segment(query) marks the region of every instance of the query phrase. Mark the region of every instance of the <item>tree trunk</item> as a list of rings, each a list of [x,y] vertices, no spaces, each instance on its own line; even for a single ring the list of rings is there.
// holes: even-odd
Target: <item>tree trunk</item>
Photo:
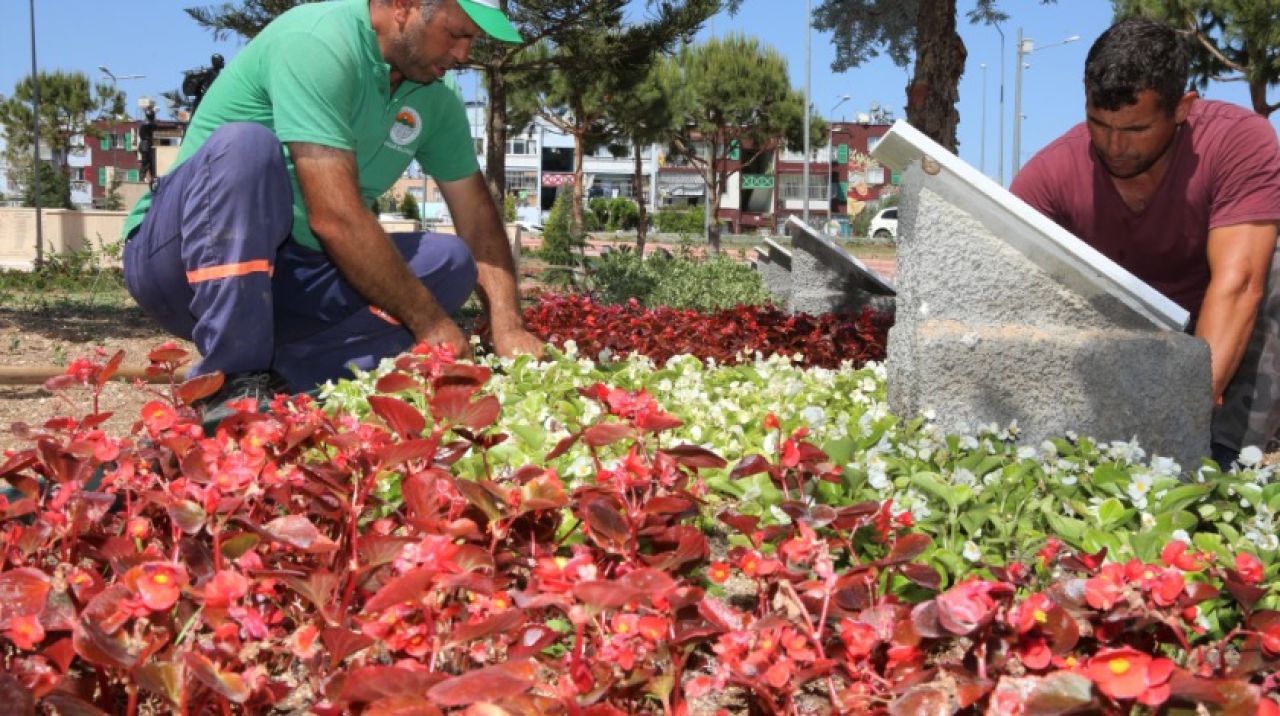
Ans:
[[[505,195],[505,150],[506,138],[506,83],[501,63],[486,71],[488,102],[486,117],[486,129],[487,139],[485,151],[485,173],[489,189],[500,212],[503,212]]]
[[[1258,77],[1250,78],[1249,83],[1249,88],[1252,106],[1256,113],[1268,118],[1278,108],[1268,103],[1267,98],[1268,81],[1263,77]]]
[[[713,182],[708,187],[709,194],[707,200],[709,206],[708,239],[711,254],[718,255],[721,250],[721,231],[718,219],[718,215],[720,204],[721,188],[727,179],[720,170],[712,169]]]
[[[647,225],[647,212],[644,188],[642,160],[642,149],[641,144],[633,139],[634,167],[634,194],[637,205],[638,218],[636,248],[638,256],[643,257],[645,249]]]
[[[919,3],[916,30],[917,45],[914,75],[907,88],[907,119],[916,128],[951,151],[957,151],[956,134],[959,118],[956,106],[959,98],[958,87],[965,63],[967,51],[956,29],[956,0],[929,0]]]
[[[583,241],[585,232],[583,210],[584,206],[583,177],[584,158],[583,153],[584,142],[582,134],[575,134],[575,151],[573,181],[571,189],[571,199],[570,236],[575,242]]]

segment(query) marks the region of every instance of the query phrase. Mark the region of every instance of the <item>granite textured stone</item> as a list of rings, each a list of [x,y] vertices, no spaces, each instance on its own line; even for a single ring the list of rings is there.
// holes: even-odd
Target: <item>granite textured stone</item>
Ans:
[[[753,265],[761,277],[775,304],[783,307],[788,306],[791,293],[791,282],[792,260],[790,251],[770,239],[765,239],[764,245],[756,248],[756,256]]]
[[[972,433],[979,425],[1018,423],[1024,445],[1072,433],[1102,441],[1138,439],[1148,453],[1173,457],[1187,470],[1194,470],[1209,448],[1211,374],[1207,344],[1178,330],[1186,314],[1119,267],[1081,251],[1035,221],[1026,221],[1026,205],[908,127],[910,144],[922,151],[907,163],[902,136],[881,140],[892,145],[879,159],[902,173],[897,262],[898,309],[887,347],[888,397],[893,412],[908,417],[930,411],[944,433]]]
[[[835,311],[855,311],[865,307],[888,312],[895,310],[893,285],[863,264],[842,248],[792,216],[786,226],[792,242],[791,263],[791,286],[788,310],[793,313],[818,314]]]

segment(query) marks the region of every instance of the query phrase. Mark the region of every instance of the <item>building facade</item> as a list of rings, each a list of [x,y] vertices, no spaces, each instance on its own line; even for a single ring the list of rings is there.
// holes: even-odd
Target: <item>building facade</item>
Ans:
[[[843,231],[851,218],[893,188],[898,178],[871,158],[870,151],[891,126],[888,122],[860,116],[857,122],[833,122],[829,135],[831,146],[814,149],[809,160],[809,218],[814,224],[835,221]],[[737,233],[763,229],[776,230],[790,215],[803,215],[804,153],[784,149],[759,153],[736,151],[722,161],[728,175],[716,217],[725,229]],[[508,135],[505,155],[506,195],[516,201],[518,219],[541,225],[559,193],[571,188],[574,180],[574,138],[539,117],[526,130]],[[642,199],[650,212],[666,208],[706,210],[706,188],[700,171],[686,160],[666,156],[665,148],[655,144],[641,150]],[[583,159],[584,196],[635,198],[635,161],[629,146],[616,156],[604,146]],[[467,108],[478,163],[483,167],[486,136],[484,103],[469,102]],[[435,185],[428,177],[424,186],[423,218],[448,215]]]

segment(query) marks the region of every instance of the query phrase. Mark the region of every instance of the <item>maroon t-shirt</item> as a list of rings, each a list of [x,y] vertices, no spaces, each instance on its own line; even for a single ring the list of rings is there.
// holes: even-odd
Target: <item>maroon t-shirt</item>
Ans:
[[[1201,307],[1210,276],[1207,254],[1208,231],[1214,228],[1249,222],[1280,220],[1280,152],[1275,131],[1266,119],[1237,105],[1197,99],[1174,142],[1172,163],[1144,210],[1135,212],[1125,204],[1108,173],[1094,155],[1086,125],[1082,122],[1037,154],[1015,178],[1010,190],[1033,207],[1152,286],[1191,313],[1194,321]]]

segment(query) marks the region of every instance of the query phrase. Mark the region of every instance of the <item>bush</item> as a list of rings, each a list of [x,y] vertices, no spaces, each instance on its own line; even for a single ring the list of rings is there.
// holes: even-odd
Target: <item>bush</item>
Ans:
[[[504,222],[511,223],[517,221],[517,214],[516,197],[508,195],[504,198],[503,205],[503,212]]]
[[[702,234],[704,230],[705,220],[705,209],[701,208],[693,209],[660,209],[654,216],[654,224],[659,232],[667,233]]]
[[[722,255],[703,260],[684,256],[668,257],[662,254],[651,254],[643,260],[631,251],[619,251],[604,255],[592,264],[591,284],[600,301],[607,304],[623,303],[634,298],[642,305],[652,307],[662,306],[699,311],[713,311],[740,305],[758,305],[768,301],[769,295],[759,275],[750,266],[736,262]]]
[[[401,200],[399,208],[401,215],[410,220],[419,221],[421,217],[418,203],[415,197],[411,194],[406,192]]]
[[[544,260],[551,264],[564,266],[573,265],[574,259],[572,252],[573,248],[581,248],[584,244],[581,237],[574,239],[570,233],[570,210],[568,193],[561,193],[555,200],[544,227],[543,240],[539,255]]]

